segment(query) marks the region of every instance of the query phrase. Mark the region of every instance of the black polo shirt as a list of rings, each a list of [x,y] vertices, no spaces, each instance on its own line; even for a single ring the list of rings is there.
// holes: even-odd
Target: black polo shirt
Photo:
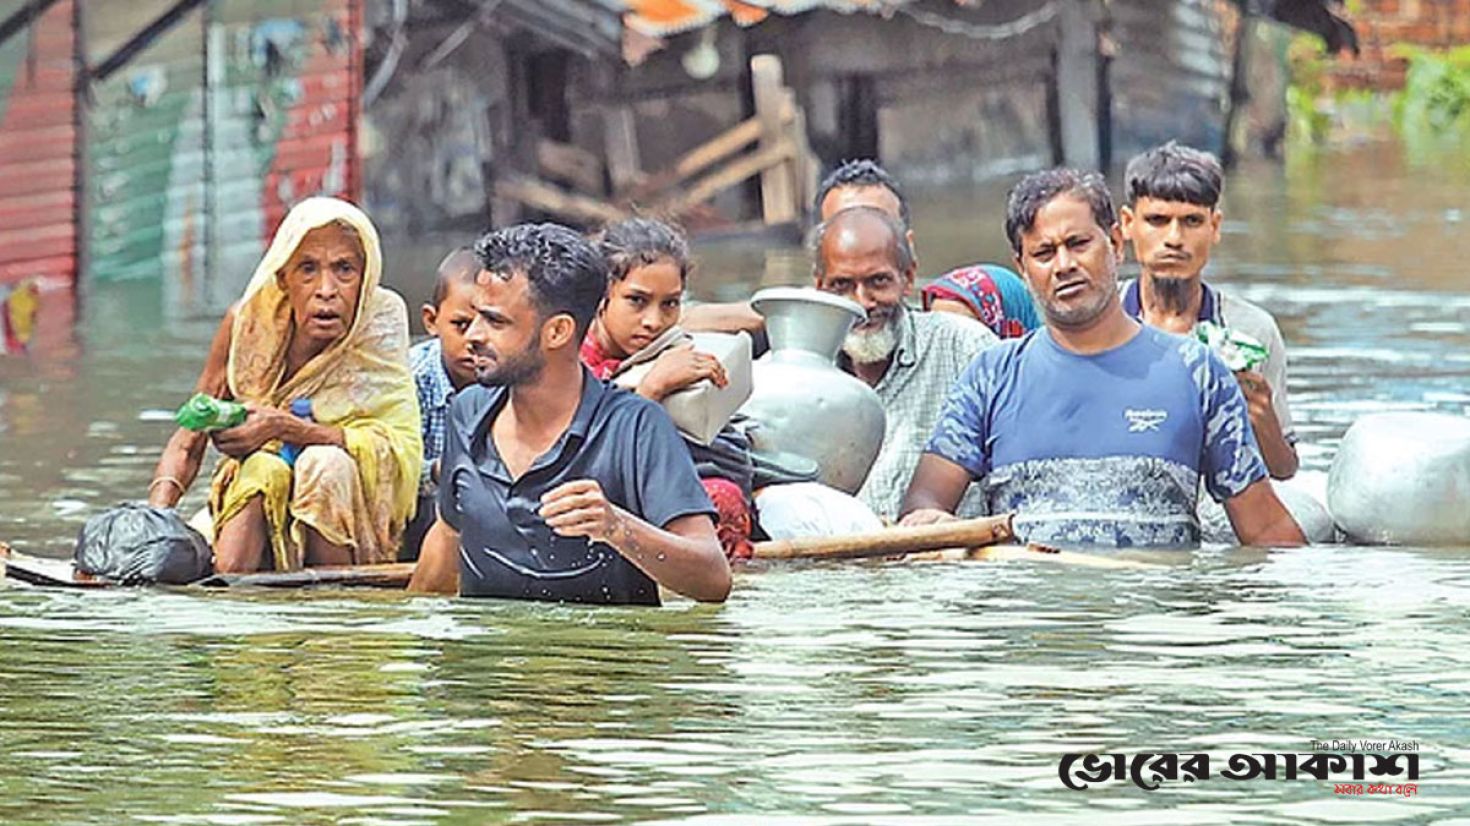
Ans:
[[[559,537],[537,513],[542,495],[564,483],[582,479],[596,479],[610,501],[655,526],[664,527],[681,516],[716,513],[698,479],[684,441],[660,405],[600,381],[584,368],[581,402],[567,432],[518,479],[512,479],[490,436],[492,424],[509,397],[509,390],[472,385],[456,395],[449,412],[440,478],[439,515],[460,533],[460,591],[462,595],[538,600],[659,605],[658,585],[612,547],[580,537]]]

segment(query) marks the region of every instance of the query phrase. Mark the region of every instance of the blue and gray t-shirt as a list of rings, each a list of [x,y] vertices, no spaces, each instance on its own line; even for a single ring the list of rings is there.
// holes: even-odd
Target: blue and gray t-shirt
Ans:
[[[1159,547],[1195,545],[1201,537],[1196,510],[1200,481],[1216,500],[1229,499],[1266,475],[1244,399],[1231,372],[1200,342],[1143,327],[1130,341],[1109,351],[1083,356],[1061,348],[1044,328],[981,353],[954,387],[926,449],[961,466],[984,485],[992,513],[1015,512],[1018,538],[1050,544]]]

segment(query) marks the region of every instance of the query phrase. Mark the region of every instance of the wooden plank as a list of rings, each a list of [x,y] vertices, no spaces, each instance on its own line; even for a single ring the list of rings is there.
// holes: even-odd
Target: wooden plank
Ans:
[[[614,192],[623,192],[637,185],[643,178],[640,163],[635,116],[631,107],[624,105],[604,109],[604,136],[605,154],[608,174]]]
[[[542,138],[536,146],[538,167],[542,175],[551,179],[572,185],[579,192],[589,195],[601,195],[604,188],[602,163],[595,155],[577,146]]]
[[[189,587],[240,587],[245,586],[291,588],[318,586],[404,588],[413,572],[414,562],[353,566],[324,566],[288,572],[267,571],[243,574],[216,574],[194,583]],[[0,577],[47,587],[86,588],[118,587],[114,583],[92,578],[77,571],[70,560],[39,558],[17,552],[0,542]]]
[[[790,130],[791,138],[797,148],[793,162],[793,173],[796,186],[796,207],[799,215],[812,204],[818,191],[820,180],[820,166],[809,144],[805,111],[797,105],[794,92],[788,91],[785,102],[789,109],[792,119]]]
[[[493,184],[495,197],[516,201],[525,205],[582,223],[612,223],[628,217],[628,213],[602,200],[569,192],[541,181],[522,177],[502,177]]]
[[[784,163],[796,149],[787,141],[739,158],[722,169],[699,180],[684,194],[664,202],[664,207],[675,212],[681,212],[708,200],[718,193],[747,179]],[[766,220],[768,226],[772,225],[770,221]]]
[[[783,80],[781,60],[776,55],[762,54],[752,58],[750,62],[753,94],[756,116],[761,125],[761,151],[770,151],[786,142],[782,121]],[[768,225],[787,223],[797,221],[796,186],[790,164],[778,163],[761,170],[762,215]]]
[[[759,119],[751,118],[724,132],[684,154],[673,165],[650,176],[631,190],[626,197],[635,200],[652,196],[661,191],[675,187],[697,174],[741,151],[759,139],[761,134],[761,125]]]
[[[1053,126],[1056,132],[1052,137],[1063,156],[1057,162],[1079,169],[1097,169],[1101,163],[1102,133],[1105,128],[1105,97],[1101,92],[1099,81],[1098,21],[1101,15],[1099,0],[1061,3],[1056,72],[1051,79],[1057,110]]]
[[[48,587],[81,588],[93,588],[108,587],[108,583],[93,579],[77,572],[70,560],[51,559],[34,557],[15,551],[6,543],[0,541],[0,582],[7,579],[34,585]]]

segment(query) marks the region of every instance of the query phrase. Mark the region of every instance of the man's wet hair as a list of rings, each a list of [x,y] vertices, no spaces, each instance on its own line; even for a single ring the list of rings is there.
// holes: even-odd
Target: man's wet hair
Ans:
[[[1124,181],[1125,202],[1131,207],[1141,198],[1188,203],[1213,209],[1218,204],[1222,190],[1222,168],[1218,159],[1211,153],[1170,141],[1142,153],[1130,160],[1125,170]]]
[[[905,225],[885,210],[870,206],[863,205],[849,207],[839,211],[813,229],[809,237],[808,242],[813,264],[813,276],[820,281],[826,276],[825,265],[821,252],[828,233],[835,226],[862,217],[871,217],[880,221],[889,232],[889,249],[890,259],[902,274],[915,264],[915,255]]]
[[[551,223],[516,225],[488,232],[475,243],[474,250],[483,269],[499,277],[508,279],[519,273],[528,280],[530,297],[542,320],[563,313],[572,316],[579,340],[588,328],[606,289],[606,264],[597,249],[580,234],[567,227]]]
[[[1032,228],[1040,210],[1060,196],[1074,196],[1089,205],[1095,222],[1107,232],[1118,220],[1111,195],[1101,174],[1068,168],[1054,168],[1029,174],[1011,188],[1007,198],[1006,235],[1014,253],[1019,257],[1022,249],[1022,234]]]
[[[611,224],[593,238],[608,265],[608,283],[624,280],[633,269],[668,260],[679,269],[681,283],[686,282],[691,269],[691,264],[687,241],[682,231],[669,223],[645,217],[635,217]]]
[[[895,179],[877,163],[868,159],[856,159],[846,161],[830,172],[821,182],[813,204],[814,215],[820,216],[822,204],[827,196],[832,190],[843,187],[883,187],[893,193],[899,204],[900,218],[905,230],[911,225],[911,217],[909,203]]]
[[[432,305],[437,309],[447,297],[451,284],[473,284],[481,266],[478,258],[470,246],[461,246],[451,251],[440,263],[437,268],[434,287],[431,298]]]

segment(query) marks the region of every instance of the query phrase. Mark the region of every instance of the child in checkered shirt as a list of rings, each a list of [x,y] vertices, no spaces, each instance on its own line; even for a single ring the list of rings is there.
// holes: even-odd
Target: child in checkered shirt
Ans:
[[[439,459],[444,449],[446,420],[450,402],[456,392],[475,381],[474,359],[465,336],[475,316],[473,302],[475,279],[481,264],[468,246],[451,251],[438,267],[434,292],[430,302],[421,307],[423,327],[430,337],[411,348],[409,354],[422,420],[424,459],[420,480],[418,511],[406,530],[399,558],[405,561],[416,560],[424,534],[435,520]]]

